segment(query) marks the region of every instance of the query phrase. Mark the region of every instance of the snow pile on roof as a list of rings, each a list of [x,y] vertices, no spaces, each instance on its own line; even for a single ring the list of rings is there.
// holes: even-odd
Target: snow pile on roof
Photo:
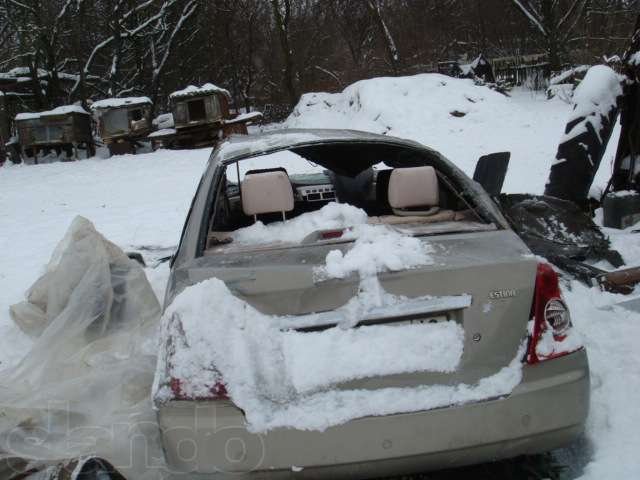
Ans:
[[[274,243],[283,242],[296,243],[300,242],[311,233],[321,230],[341,229],[367,223],[368,216],[365,211],[350,205],[332,202],[315,211],[308,212],[283,222],[276,222],[265,225],[260,220],[247,227],[236,230],[232,235],[234,243],[245,243],[249,244],[262,243]]]
[[[202,95],[213,93],[221,93],[229,98],[231,97],[229,91],[215,85],[211,83],[207,83],[199,87],[191,85],[181,90],[175,91],[169,95],[170,99],[193,96]]]
[[[598,65],[589,69],[584,78],[575,90],[572,98],[573,110],[567,123],[580,119],[562,138],[561,142],[565,142],[587,131],[587,125],[591,125],[596,132],[600,131],[601,123],[617,105],[618,97],[622,96],[622,83],[624,76],[618,74],[608,66]]]
[[[130,105],[134,105],[151,104],[151,101],[148,97],[145,96],[141,97],[133,97],[113,98],[109,98],[96,101],[90,106],[92,110],[112,108],[120,107]]]
[[[22,120],[35,119],[43,117],[61,115],[72,113],[77,113],[89,115],[90,114],[79,105],[68,105],[66,106],[61,106],[49,111],[38,112],[32,113],[29,112],[25,113],[20,113],[16,115],[15,120]]]

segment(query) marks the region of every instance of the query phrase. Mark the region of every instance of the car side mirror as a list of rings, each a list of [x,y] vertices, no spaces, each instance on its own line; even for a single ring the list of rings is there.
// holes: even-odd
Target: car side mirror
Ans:
[[[497,152],[480,157],[476,165],[475,171],[473,176],[473,180],[479,183],[492,198],[500,195],[507,172],[510,159],[510,152]]]

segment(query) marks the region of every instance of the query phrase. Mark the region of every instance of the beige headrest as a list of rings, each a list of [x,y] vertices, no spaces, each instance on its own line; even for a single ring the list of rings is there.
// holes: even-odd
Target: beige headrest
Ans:
[[[437,176],[434,168],[430,166],[422,166],[424,167],[401,168],[397,168],[392,171],[389,182],[388,191],[388,200],[391,207],[395,209],[400,209],[416,207],[431,207],[438,206],[439,202],[438,183]]]
[[[247,215],[254,215],[266,213],[287,212],[293,210],[294,206],[294,201],[293,190],[287,173],[283,171],[264,172],[247,174],[243,180],[241,186],[241,194],[243,211]]]

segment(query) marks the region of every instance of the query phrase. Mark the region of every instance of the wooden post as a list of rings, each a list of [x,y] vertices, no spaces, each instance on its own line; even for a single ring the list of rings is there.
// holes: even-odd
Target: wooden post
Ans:
[[[614,168],[609,187],[614,191],[636,189],[640,188],[640,179],[635,173],[640,167],[640,15],[638,15],[634,32],[630,46],[623,56],[623,69],[629,81],[624,84],[624,95],[621,107],[621,132],[614,162]]]

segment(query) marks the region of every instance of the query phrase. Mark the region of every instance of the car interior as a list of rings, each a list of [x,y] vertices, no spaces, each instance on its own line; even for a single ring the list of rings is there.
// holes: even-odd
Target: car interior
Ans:
[[[444,173],[429,165],[394,167],[375,158],[376,162],[361,162],[347,170],[335,167],[329,162],[323,165],[313,163],[314,169],[310,172],[297,173],[297,167],[290,171],[274,162],[265,162],[265,168],[251,168],[240,174],[241,161],[227,165],[222,181],[215,196],[209,227],[206,249],[213,249],[233,242],[233,232],[259,221],[265,224],[285,221],[319,209],[331,202],[345,203],[363,210],[368,214],[368,224],[381,224],[408,227],[447,222],[464,222],[489,223],[474,208],[471,201]],[[308,164],[308,157],[299,159]]]

